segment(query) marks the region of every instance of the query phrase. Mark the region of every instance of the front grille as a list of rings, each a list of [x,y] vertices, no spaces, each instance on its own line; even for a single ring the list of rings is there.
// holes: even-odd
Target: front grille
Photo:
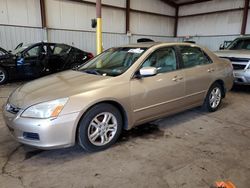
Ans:
[[[8,103],[6,106],[6,111],[7,111],[13,114],[17,114],[20,110],[20,108],[16,107],[13,105]]]
[[[230,60],[232,62],[244,63],[248,63],[250,60],[250,58],[243,58],[229,57],[220,57],[223,58]]]
[[[233,69],[236,70],[244,70],[246,66],[247,65],[237,64],[231,64],[233,65]]]

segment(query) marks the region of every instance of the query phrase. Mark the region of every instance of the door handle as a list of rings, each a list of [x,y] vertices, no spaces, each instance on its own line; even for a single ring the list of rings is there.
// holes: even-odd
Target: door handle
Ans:
[[[213,68],[209,68],[207,71],[208,73],[209,71],[209,73],[214,71],[214,69]]]
[[[178,81],[178,77],[176,75],[173,79],[172,77],[172,81]]]
[[[173,81],[183,80],[183,77],[174,76],[174,78],[172,78],[172,82]]]

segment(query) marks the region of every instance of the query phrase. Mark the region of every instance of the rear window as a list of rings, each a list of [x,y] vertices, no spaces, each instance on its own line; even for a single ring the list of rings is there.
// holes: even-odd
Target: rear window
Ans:
[[[233,50],[250,50],[250,38],[246,38],[248,39],[237,39],[232,42],[228,47],[228,49]]]
[[[198,65],[202,65],[211,63],[211,61],[200,48],[196,47],[186,46],[180,46],[180,51],[182,59],[183,65],[184,68],[188,68],[193,67]]]

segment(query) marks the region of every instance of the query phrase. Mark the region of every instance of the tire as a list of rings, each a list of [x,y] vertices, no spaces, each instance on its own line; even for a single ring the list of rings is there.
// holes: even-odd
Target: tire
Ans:
[[[8,78],[7,76],[7,72],[5,71],[6,70],[0,67],[0,85],[4,84],[6,82]]]
[[[223,92],[222,90],[222,86],[218,83],[214,83],[210,88],[208,92],[203,105],[203,109],[206,111],[210,112],[214,112],[218,109],[221,104]]]
[[[85,150],[89,152],[94,152],[103,150],[108,148],[116,142],[121,133],[122,129],[122,117],[120,113],[117,108],[116,108],[112,105],[106,103],[102,103],[94,106],[89,110],[87,112],[80,121],[79,124],[77,136],[78,142],[81,147]],[[108,119],[110,120],[105,121],[104,118]]]

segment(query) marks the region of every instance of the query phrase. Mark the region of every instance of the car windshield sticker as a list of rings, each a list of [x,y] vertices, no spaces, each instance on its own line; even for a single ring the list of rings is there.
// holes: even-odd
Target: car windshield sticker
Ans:
[[[134,49],[131,49],[127,52],[131,53],[135,53],[139,54],[143,52],[145,50],[138,48]]]

